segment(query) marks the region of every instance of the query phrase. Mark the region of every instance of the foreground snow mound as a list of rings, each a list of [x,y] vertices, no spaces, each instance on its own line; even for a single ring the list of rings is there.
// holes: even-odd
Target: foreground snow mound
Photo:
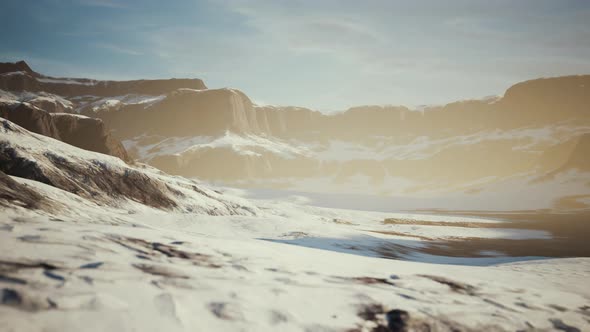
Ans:
[[[497,331],[585,331],[589,329],[590,293],[586,285],[590,263],[588,258],[547,260],[485,267],[439,265],[381,259],[287,245],[234,235],[231,231],[215,236],[201,227],[202,220],[193,220],[194,229],[174,230],[142,224],[145,216],[134,215],[125,217],[136,221],[135,225],[97,225],[82,219],[76,223],[53,221],[29,214],[13,219],[6,215],[0,222],[0,325],[14,331],[271,331]],[[216,224],[232,224],[229,217],[205,217],[217,219]]]
[[[118,158],[77,148],[48,137],[32,133],[3,118],[0,127],[0,171],[13,176],[37,181],[74,194],[82,198],[101,205],[122,207],[131,202],[161,209],[175,209],[187,212],[191,211],[217,215],[242,214],[251,215],[256,214],[256,208],[248,204],[245,200],[223,196],[217,192],[201,187],[198,183],[179,177],[173,177],[146,166],[130,166]]]

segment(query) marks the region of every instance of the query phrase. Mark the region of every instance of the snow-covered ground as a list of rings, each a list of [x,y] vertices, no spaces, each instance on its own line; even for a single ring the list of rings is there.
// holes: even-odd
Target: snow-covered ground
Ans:
[[[481,218],[364,211],[315,207],[305,197],[251,198],[246,190],[209,186],[197,181],[168,175],[144,165],[127,165],[117,158],[83,150],[25,130],[5,120],[0,127],[0,153],[26,165],[23,174],[44,175],[47,183],[11,176],[17,187],[36,192],[45,200],[38,209],[25,208],[18,202],[0,200],[0,330],[12,331],[292,331],[387,331],[443,331],[590,330],[590,291],[586,285],[590,272],[590,258],[549,259],[545,257],[515,257],[491,250],[473,257],[447,257],[425,251],[433,242],[502,239],[551,241],[552,234],[541,230],[513,229],[509,223]],[[156,208],[145,198],[130,199],[115,187],[101,186],[95,174],[126,188],[152,182],[154,192],[176,203]],[[71,193],[58,188],[72,188],[66,179],[78,184]]]
[[[590,258],[557,259],[503,258],[508,264],[492,264],[497,258],[475,258],[458,265],[439,264],[446,258],[419,254],[418,250],[429,242],[421,236],[447,237],[476,236],[547,238],[545,232],[502,229],[443,227],[427,232],[432,226],[417,226],[405,230],[382,222],[386,218],[413,221],[489,224],[499,221],[478,218],[369,212],[311,207],[302,200],[252,200],[261,212],[256,216],[212,216],[198,212],[163,211],[129,201],[118,208],[106,208],[67,192],[34,181],[12,178],[63,204],[59,212],[49,213],[18,208],[3,210],[0,225],[0,283],[3,303],[0,307],[0,325],[11,331],[102,331],[107,330],[128,331],[227,331],[370,331],[386,325],[404,312],[411,318],[404,323],[418,331],[484,330],[507,331],[532,329],[551,330],[569,326],[573,332],[590,328],[588,319],[590,292],[585,286],[590,273]],[[435,263],[423,263],[381,258],[378,250],[384,243],[394,247],[402,257]],[[406,235],[389,235],[371,232],[396,229]],[[230,199],[241,192],[227,189],[222,194]]]
[[[39,77],[35,79],[40,82],[47,83],[65,84],[82,85],[86,85],[90,86],[95,85],[99,82],[95,80],[85,80],[70,78],[59,78],[43,77]]]
[[[0,89],[0,103],[15,104],[23,102],[27,102],[36,105],[47,103],[53,104],[61,110],[66,111],[73,111],[73,103],[70,101],[60,96],[53,94],[45,92],[31,92],[27,91],[17,92],[11,92]]]
[[[519,128],[507,131],[497,130],[480,132],[468,135],[434,139],[426,136],[419,136],[407,142],[399,142],[396,137],[375,137],[364,144],[345,141],[333,140],[321,143],[312,143],[293,140],[282,140],[276,137],[272,137],[248,134],[243,135],[227,132],[223,135],[218,137],[193,136],[189,137],[168,137],[155,142],[152,138],[149,145],[142,145],[142,141],[146,137],[138,137],[124,141],[126,148],[136,148],[139,152],[138,157],[142,160],[149,160],[155,156],[178,155],[204,148],[231,148],[238,154],[261,156],[260,151],[285,158],[306,157],[321,161],[339,161],[362,160],[382,161],[387,160],[418,160],[431,158],[442,151],[462,146],[475,146],[483,142],[509,142],[513,145],[512,149],[538,154],[549,146],[553,146],[583,134],[590,132],[590,127],[567,124],[559,124],[552,126],[524,128]],[[120,100],[125,101],[124,95],[111,100],[105,98],[89,105],[111,103],[113,107]],[[140,99],[140,103],[149,103],[152,99]]]
[[[228,216],[210,216],[164,212],[137,206],[130,210],[103,209],[74,201],[74,195],[61,193],[59,199],[73,210],[83,209],[87,215],[65,213],[58,217],[18,209],[4,211],[0,227],[0,283],[2,294],[0,325],[8,331],[138,331],[229,331],[373,331],[379,326],[394,325],[406,312],[410,318],[405,324],[417,331],[548,330],[570,327],[569,332],[589,329],[590,292],[586,286],[590,271],[590,258],[535,260],[481,267],[410,262],[349,253],[332,246],[335,242],[364,245],[385,239],[363,234],[359,228],[370,227],[379,214],[313,208],[285,202],[258,202],[266,212],[260,217]],[[306,240],[310,236],[329,239],[320,248],[280,243],[281,238]],[[392,238],[385,240],[419,246],[421,241]]]
[[[562,165],[568,157],[575,139],[590,132],[590,127],[564,122],[548,126],[526,127],[509,130],[488,130],[462,136],[439,138],[420,136],[402,142],[393,137],[374,137],[362,142],[335,140],[307,142],[261,135],[226,133],[219,136],[160,137],[144,135],[125,140],[123,145],[143,162],[152,163],[170,172],[202,177],[206,180],[262,191],[289,191],[295,194],[306,193],[319,205],[333,207],[352,206],[357,209],[386,210],[438,208],[482,210],[526,210],[552,208],[563,198],[587,195],[590,173],[582,169],[562,171],[552,177],[540,180],[544,175]],[[206,166],[209,157],[226,155],[239,156],[240,166],[220,174]],[[480,152],[482,158],[460,158]],[[245,172],[248,167],[256,168],[257,172]],[[509,156],[501,163],[504,153]]]
[[[157,95],[155,96],[151,95],[127,94],[126,95],[105,97],[91,96],[83,96],[75,99],[79,101],[83,100],[84,102],[75,110],[79,112],[87,110],[94,113],[104,111],[109,111],[118,110],[124,106],[133,105],[141,105],[145,108],[163,100],[167,95]]]
[[[173,137],[165,138],[155,143],[143,145],[141,142],[146,137],[142,136],[132,139],[123,141],[124,146],[129,150],[136,149],[139,159],[146,161],[159,156],[180,155],[204,149],[216,149],[225,148],[230,149],[239,155],[256,156],[262,156],[262,153],[270,153],[288,159],[306,155],[310,152],[304,147],[300,147],[290,144],[279,139],[255,135],[240,135],[227,131],[222,136],[216,137],[207,136]]]
[[[326,144],[309,147],[314,151],[317,159],[326,161],[335,160],[339,161],[350,160],[418,160],[430,158],[445,150],[460,147],[476,146],[481,143],[506,142],[511,142],[513,150],[520,150],[524,152],[538,153],[548,146],[559,144],[582,134],[590,132],[590,127],[564,123],[551,126],[539,127],[526,127],[509,130],[502,130],[498,129],[483,131],[467,135],[460,135],[442,138],[433,138],[426,136],[418,136],[407,142],[399,142],[399,137],[386,137],[382,136],[376,137],[366,145],[343,141],[331,141]]]

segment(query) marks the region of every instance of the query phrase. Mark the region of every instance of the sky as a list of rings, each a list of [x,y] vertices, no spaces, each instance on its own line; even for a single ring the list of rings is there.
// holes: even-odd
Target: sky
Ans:
[[[0,61],[26,60],[35,71],[48,75],[120,80],[146,78],[190,77],[202,78],[209,88],[231,87],[243,90],[255,103],[302,106],[328,112],[360,105],[387,104],[411,106],[441,104],[457,100],[500,95],[512,84],[534,78],[576,74],[590,74],[590,1],[556,0],[461,0],[451,1],[429,0],[404,1],[230,0],[1,0],[0,5]]]

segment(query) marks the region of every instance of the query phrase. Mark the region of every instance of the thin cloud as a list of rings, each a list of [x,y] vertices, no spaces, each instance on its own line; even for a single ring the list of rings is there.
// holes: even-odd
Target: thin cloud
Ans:
[[[132,49],[113,44],[105,43],[96,43],[92,45],[94,46],[94,47],[110,51],[121,54],[128,55],[143,55],[143,53]]]
[[[79,4],[84,6],[99,7],[107,8],[120,9],[128,8],[128,5],[122,2],[123,1],[109,0],[78,0]]]

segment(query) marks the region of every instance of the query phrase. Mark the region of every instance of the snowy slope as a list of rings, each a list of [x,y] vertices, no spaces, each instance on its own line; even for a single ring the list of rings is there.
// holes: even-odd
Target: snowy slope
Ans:
[[[202,187],[198,182],[165,174],[151,167],[143,165],[132,166],[115,157],[80,149],[48,137],[32,133],[7,120],[1,119],[0,138],[0,166],[5,173],[38,181],[75,194],[82,198],[114,207],[124,206],[127,202],[135,202],[143,205],[167,209],[214,214],[256,214],[256,208],[239,198],[227,198],[216,192]]]
[[[28,92],[30,91],[14,92],[0,90],[0,103],[5,103],[10,105],[26,102],[50,112],[73,112],[73,102],[61,96],[45,92]]]
[[[140,105],[146,108],[153,104],[162,100],[167,96],[163,95],[158,95],[154,96],[150,95],[126,94],[127,95],[105,97],[93,96],[82,96],[73,99],[79,102],[79,105],[75,112],[84,113],[93,112],[91,113],[117,110],[130,105]]]

